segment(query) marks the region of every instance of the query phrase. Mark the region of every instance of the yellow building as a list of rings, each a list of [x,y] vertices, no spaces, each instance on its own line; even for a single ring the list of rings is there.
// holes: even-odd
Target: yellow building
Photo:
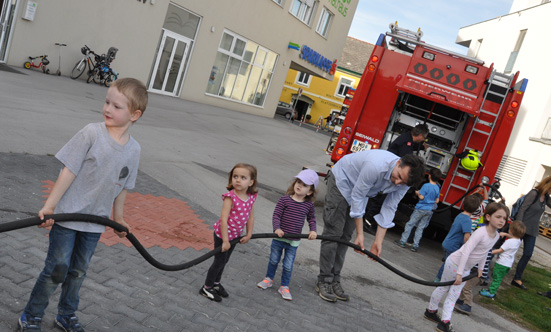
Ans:
[[[337,63],[337,69],[332,81],[312,74],[306,71],[289,70],[280,97],[280,101],[287,103],[294,107],[297,115],[296,119],[301,120],[304,116],[304,121],[315,124],[321,119],[325,118],[335,112],[335,118],[341,110],[345,96],[346,87],[351,87],[356,89],[368,60],[375,45],[373,45],[348,36],[345,45],[343,49],[341,57]]]

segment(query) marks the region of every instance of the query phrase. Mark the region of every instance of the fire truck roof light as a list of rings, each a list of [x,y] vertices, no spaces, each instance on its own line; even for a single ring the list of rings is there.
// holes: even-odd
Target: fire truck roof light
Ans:
[[[521,91],[521,92],[525,92],[528,82],[528,79],[522,79],[521,82],[517,83],[517,85],[515,87],[515,89]],[[519,84],[520,85],[518,89],[516,89],[516,88]]]
[[[465,71],[473,74],[477,74],[478,70],[478,67],[473,66],[469,65],[467,65],[465,69]]]
[[[422,57],[425,59],[432,61],[434,61],[435,57],[435,54],[424,51]]]
[[[383,46],[385,43],[385,34],[380,34],[378,39],[376,43],[377,46]]]

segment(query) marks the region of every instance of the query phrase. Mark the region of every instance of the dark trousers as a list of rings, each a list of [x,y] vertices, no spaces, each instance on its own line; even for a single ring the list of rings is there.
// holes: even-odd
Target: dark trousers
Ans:
[[[523,238],[523,254],[517,265],[516,271],[513,280],[522,280],[522,276],[525,269],[532,256],[536,241],[536,237],[526,234],[525,234]]]
[[[214,286],[215,283],[219,283],[225,267],[230,258],[231,255],[235,247],[234,243],[227,252],[220,252],[214,255],[214,260],[211,266],[208,271],[205,283],[205,286],[210,287]],[[221,246],[223,242],[215,233],[214,236],[214,248]]]
[[[335,238],[349,242],[356,227],[355,220],[350,217],[350,207],[345,199],[340,192],[337,186],[333,175],[329,174],[327,182],[327,187],[324,205],[323,215],[324,225],[323,236]],[[341,277],[340,274],[343,267],[348,246],[343,244],[326,240],[322,240],[320,250],[320,259],[319,263],[320,269],[320,273],[317,278],[319,282],[331,283],[335,281],[340,282]]]

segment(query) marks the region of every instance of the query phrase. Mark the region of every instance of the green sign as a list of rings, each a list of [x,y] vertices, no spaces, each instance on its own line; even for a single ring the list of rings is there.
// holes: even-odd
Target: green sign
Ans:
[[[343,15],[343,17],[346,17],[348,9],[348,6],[351,2],[351,0],[328,0],[334,8],[338,10],[339,13]]]

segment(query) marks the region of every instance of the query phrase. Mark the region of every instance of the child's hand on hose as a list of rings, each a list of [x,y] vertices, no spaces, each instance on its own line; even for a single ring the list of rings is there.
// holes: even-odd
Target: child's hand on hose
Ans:
[[[458,274],[456,275],[456,279],[453,285],[460,285],[462,282],[462,275]]]
[[[280,229],[276,229],[274,232],[277,236],[281,238],[282,236],[283,238],[284,232]]]
[[[54,210],[50,208],[44,207],[39,211],[38,215],[41,221],[42,219],[43,223],[39,224],[38,227],[41,228],[46,228],[52,226],[54,223],[54,219],[49,218],[51,219],[44,220],[45,216],[46,215],[50,215],[54,213]]]
[[[310,231],[308,235],[308,240],[313,240],[317,238],[317,233],[314,231]]]
[[[116,220],[116,222],[127,228],[129,234],[131,231],[131,229],[129,225],[123,220]],[[113,228],[114,233],[121,238],[122,238],[126,237],[127,233],[127,232],[120,232],[114,229]]]
[[[229,241],[225,241],[222,243],[222,247],[221,252],[225,252],[229,250],[231,247],[231,245]]]
[[[240,241],[241,244],[245,244],[251,239],[251,235],[245,235],[247,236],[243,236]],[[228,248],[229,250],[229,247]]]

